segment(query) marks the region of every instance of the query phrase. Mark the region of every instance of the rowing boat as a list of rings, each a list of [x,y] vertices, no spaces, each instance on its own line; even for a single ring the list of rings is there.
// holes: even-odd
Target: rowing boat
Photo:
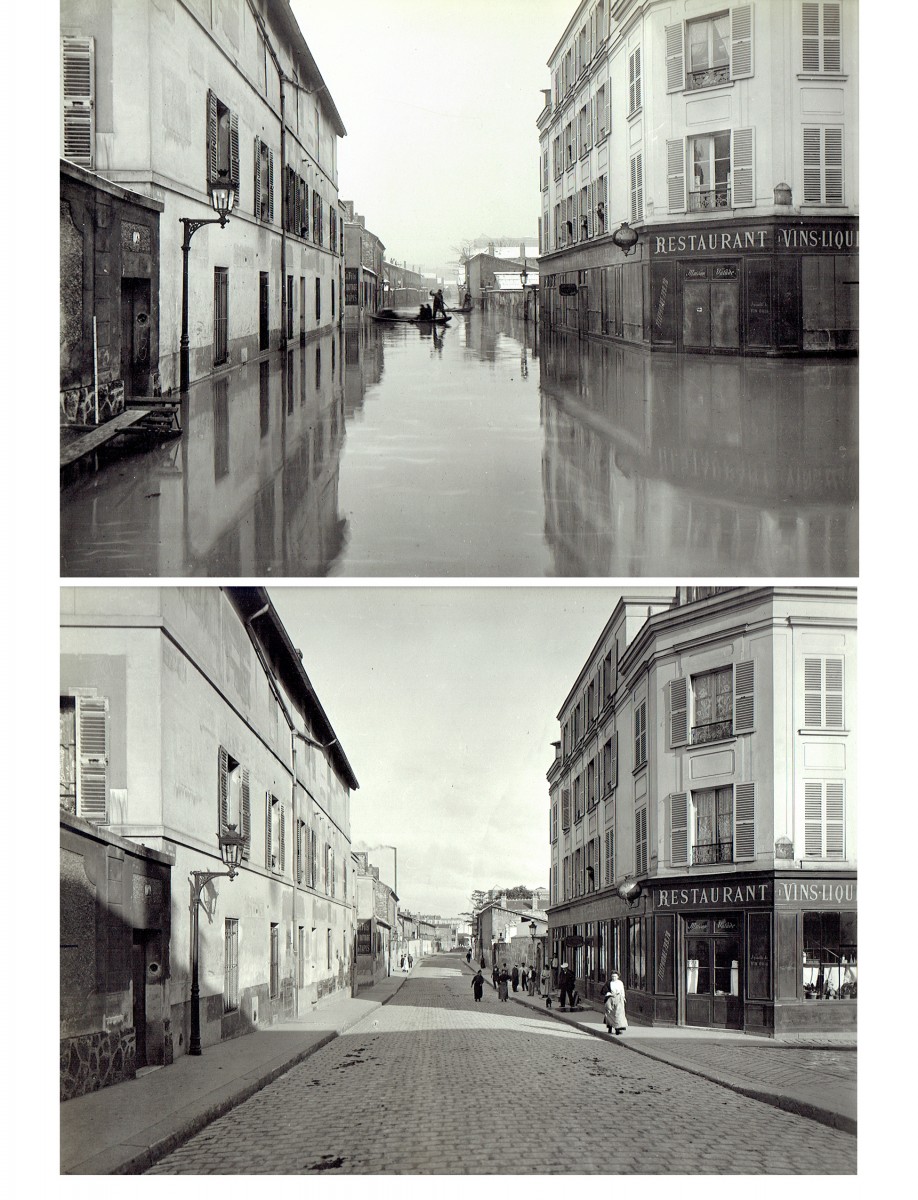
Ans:
[[[370,314],[373,320],[381,322],[394,323],[410,323],[424,325],[444,325],[452,319],[448,316],[433,318],[424,318],[400,314],[391,310],[382,310],[378,313]]]

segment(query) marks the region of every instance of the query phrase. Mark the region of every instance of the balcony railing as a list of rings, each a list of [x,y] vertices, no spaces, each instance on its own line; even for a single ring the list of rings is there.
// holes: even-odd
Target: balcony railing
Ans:
[[[728,209],[732,207],[731,190],[728,186],[720,186],[713,189],[695,191],[689,192],[689,211],[693,212],[708,211],[718,209]]]
[[[687,73],[687,90],[695,90],[730,82],[730,72],[728,64]]]
[[[716,722],[692,726],[691,745],[703,744],[733,737],[733,727],[732,720],[724,720]]]
[[[702,845],[696,844],[693,848],[693,865],[706,865],[733,861],[733,846],[732,841],[728,841]]]

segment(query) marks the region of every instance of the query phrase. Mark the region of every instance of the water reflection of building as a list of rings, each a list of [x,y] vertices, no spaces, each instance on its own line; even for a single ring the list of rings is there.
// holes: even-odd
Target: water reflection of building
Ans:
[[[185,433],[178,447],[131,457],[129,472],[116,462],[75,482],[64,495],[62,507],[62,558],[66,575],[97,574],[100,557],[106,556],[106,573],[132,575],[321,575],[327,572],[344,545],[345,523],[338,510],[338,473],[345,432],[341,332],[336,329],[280,356],[248,364],[230,375],[195,387],[183,415]],[[104,490],[105,504],[101,509],[94,496]]]
[[[847,575],[856,573],[857,432],[855,367],[851,362],[654,356],[626,347],[554,337],[543,339],[541,355],[542,411],[545,435],[543,470],[547,533],[561,574],[722,574]]]
[[[596,999],[614,969],[626,985],[628,1014],[642,1024],[740,1029],[768,1034],[851,1029],[857,1015],[856,608],[854,589],[805,587],[636,589],[620,601],[559,710],[560,736],[549,772],[551,868],[550,937],[554,954],[572,964],[582,993]]]
[[[346,418],[350,419],[362,409],[367,389],[381,380],[384,368],[384,356],[382,332],[379,325],[375,323],[348,324],[344,331],[344,409]]]
[[[582,0],[550,57],[551,82],[538,123],[541,154],[541,312],[549,325],[656,348],[702,353],[791,354],[802,351],[852,351],[858,346],[858,2],[737,4],[706,10],[694,0]],[[637,235],[635,251],[614,239]]]

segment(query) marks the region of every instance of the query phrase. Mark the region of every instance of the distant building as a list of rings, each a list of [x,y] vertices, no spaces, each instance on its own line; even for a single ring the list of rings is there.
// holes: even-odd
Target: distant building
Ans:
[[[485,293],[496,288],[496,276],[499,272],[511,280],[515,279],[517,289],[521,288],[520,277],[524,264],[522,258],[508,258],[486,253],[478,253],[469,258],[466,263],[467,289],[472,298],[473,304],[480,307]],[[529,261],[526,267],[532,270],[535,266],[535,261]]]
[[[396,915],[398,898],[391,887],[379,879],[379,868],[369,864],[366,852],[353,852],[352,856],[356,869],[356,960],[358,985],[370,986],[391,974],[397,943],[397,930]]]
[[[203,888],[199,933],[201,1043],[206,1046],[303,1013],[325,997],[353,991],[354,885],[350,848],[350,794],[359,784],[271,600],[263,588],[78,588],[61,591],[60,723],[61,893],[61,1094],[76,1095],[134,1075],[139,1066],[166,1065],[188,1050],[191,1016],[191,884],[194,871],[223,871],[217,837],[232,826],[245,837],[241,868],[235,879],[217,878]]]
[[[691,587],[635,591],[620,600],[559,709],[560,736],[549,772],[551,869],[550,940],[551,954],[570,963],[583,996],[597,1000],[612,969],[623,977],[630,1017],[646,1024],[740,1029],[765,1035],[853,1028],[857,1012],[857,835],[856,598],[853,588],[809,587]]]
[[[506,962],[508,967],[535,964],[540,971],[545,959],[545,940],[548,919],[545,910],[533,910],[525,903],[518,900],[487,904],[476,916],[476,934],[474,955],[485,958],[487,971]]]
[[[548,60],[551,81],[538,122],[541,160],[541,312],[550,327],[640,344],[645,348],[696,353],[790,354],[809,351],[851,352],[858,344],[858,0],[740,4],[705,10],[692,0],[581,0]]]
[[[365,217],[355,212],[353,201],[344,201],[347,217],[344,229],[345,321],[351,321],[376,312],[383,306],[384,288],[384,257],[385,247],[379,237],[367,229]]]

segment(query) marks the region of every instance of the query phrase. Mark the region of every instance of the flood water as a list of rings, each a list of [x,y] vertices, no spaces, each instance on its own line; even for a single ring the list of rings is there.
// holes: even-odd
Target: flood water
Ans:
[[[778,360],[661,355],[564,336],[540,338],[534,326],[508,318],[476,313],[455,317],[442,333],[414,326],[382,325],[336,330],[291,351],[194,385],[182,407],[183,437],[172,442],[105,450],[61,489],[61,573],[76,576],[532,576],[854,576],[857,572],[857,360]]]

